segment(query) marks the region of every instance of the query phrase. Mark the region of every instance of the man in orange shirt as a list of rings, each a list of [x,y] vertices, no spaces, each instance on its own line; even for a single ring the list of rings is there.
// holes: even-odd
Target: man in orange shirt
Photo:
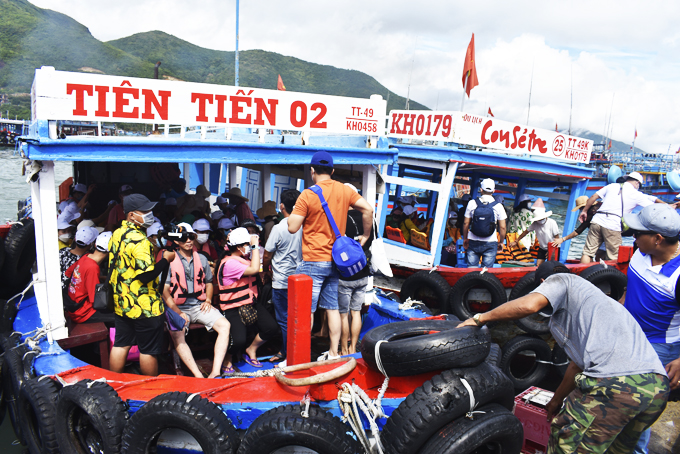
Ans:
[[[338,348],[341,332],[341,320],[338,303],[338,290],[339,274],[332,261],[332,247],[335,240],[335,235],[318,196],[309,189],[305,189],[297,200],[292,213],[288,219],[288,231],[294,234],[302,227],[302,251],[303,261],[298,267],[295,273],[309,275],[313,280],[312,313],[316,311],[317,306],[326,309],[329,329],[330,341],[330,351],[321,356],[319,360],[339,357]],[[360,237],[360,244],[364,245],[371,231],[373,212],[371,205],[356,192],[342,183],[332,180],[333,168],[333,158],[329,153],[321,151],[314,154],[311,163],[311,177],[315,185],[319,186],[340,232],[344,235],[349,207],[354,208],[362,214],[363,231],[368,233]]]

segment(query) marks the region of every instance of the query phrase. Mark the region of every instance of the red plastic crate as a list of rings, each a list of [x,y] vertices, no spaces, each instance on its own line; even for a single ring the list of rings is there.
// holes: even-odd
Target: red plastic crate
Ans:
[[[528,401],[527,398],[541,391],[551,393],[538,387],[531,387],[515,397],[515,404],[513,413],[521,421],[524,431],[524,443],[523,452],[529,454],[546,453],[550,433],[550,424],[547,420],[547,413],[545,409]]]
[[[10,228],[11,230],[11,225],[7,224],[5,225],[0,225],[0,237],[5,238],[9,232]]]

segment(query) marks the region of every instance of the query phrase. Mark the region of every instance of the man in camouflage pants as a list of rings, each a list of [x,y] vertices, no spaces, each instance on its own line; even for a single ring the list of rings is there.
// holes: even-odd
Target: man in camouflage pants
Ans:
[[[571,273],[560,262],[546,261],[536,270],[537,289],[528,295],[509,302],[493,310],[462,322],[464,326],[480,326],[492,321],[519,319],[538,312],[551,314],[550,330],[557,343],[564,348],[571,361],[564,378],[547,407],[548,421],[552,422],[548,453],[632,453],[642,432],[653,424],[665,408],[670,389],[665,370],[639,325],[623,307],[587,281]]]

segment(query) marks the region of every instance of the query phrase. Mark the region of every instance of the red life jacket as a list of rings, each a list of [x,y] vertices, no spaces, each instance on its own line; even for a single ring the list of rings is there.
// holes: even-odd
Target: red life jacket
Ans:
[[[223,285],[223,270],[228,260],[236,260],[245,265],[250,265],[250,262],[240,257],[227,255],[222,260],[219,265],[217,275],[218,292],[220,303],[220,309],[226,310],[253,303],[258,294],[256,275],[250,276],[243,276],[229,285]]]
[[[171,281],[171,288],[170,292],[175,304],[180,305],[184,303],[187,298],[194,297],[201,301],[206,301],[205,284],[205,274],[198,254],[194,250],[193,255],[194,270],[193,283],[194,292],[190,294],[187,291],[187,285],[186,281],[185,270],[178,253],[174,260],[170,263]]]
[[[203,254],[210,261],[216,260],[217,256],[217,253],[214,248],[212,248],[209,241],[202,245],[195,243],[194,247],[194,251]]]

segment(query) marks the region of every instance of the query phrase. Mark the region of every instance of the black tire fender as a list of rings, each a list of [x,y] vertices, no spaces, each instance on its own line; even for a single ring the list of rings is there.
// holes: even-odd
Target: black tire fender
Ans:
[[[503,353],[501,361],[500,368],[509,378],[512,382],[516,390],[521,391],[536,385],[545,378],[550,369],[550,365],[552,352],[548,344],[542,339],[537,337],[520,335],[507,342],[503,347]],[[534,362],[528,373],[523,374],[520,376],[512,366],[517,359],[519,354],[525,351],[530,351],[535,357]]]
[[[484,361],[494,366],[499,367],[502,356],[502,351],[498,343],[490,343],[490,350],[488,355]]]
[[[597,287],[613,299],[617,301],[622,297],[627,286],[627,276],[615,267],[597,264],[587,268],[581,272],[580,277],[587,280]]]
[[[457,328],[459,321],[439,320],[412,320],[385,324],[368,331],[364,336],[361,343],[361,356],[371,368],[379,371],[376,363],[375,346],[379,341],[388,341],[380,344],[379,351],[381,362],[388,376],[399,376],[414,375],[432,371],[449,369],[457,367],[473,367],[481,363],[488,356],[491,337],[487,328],[467,327]]]
[[[16,299],[8,303],[6,301],[2,308],[2,312],[0,320],[0,332],[8,335],[14,331],[13,324],[16,318],[18,311],[16,304]]]
[[[20,392],[18,405],[21,409],[23,420],[22,430],[24,434],[28,448],[30,453],[53,454],[59,454],[60,452],[55,431],[56,402],[60,386],[57,382],[46,376],[25,380]]]
[[[31,269],[36,259],[36,252],[34,223],[32,219],[27,218],[18,223],[13,225],[10,230],[5,239],[5,262],[3,265],[0,280],[12,289],[23,288],[31,279]]]
[[[461,379],[465,379],[472,390],[477,407],[496,402],[511,411],[514,404],[514,393],[512,383],[500,369],[487,363],[483,363],[474,368],[463,368],[448,370],[425,382],[404,400],[388,419],[381,433],[381,440],[386,452],[393,454],[414,454],[439,430],[448,423],[461,417],[470,410],[470,396]]]
[[[26,445],[26,440],[23,431],[21,407],[18,402],[20,391],[25,379],[22,360],[23,356],[31,350],[27,345],[18,345],[20,346],[10,348],[4,352],[3,377],[4,396],[8,406],[8,414],[15,434],[22,445]]]
[[[4,265],[5,260],[6,256],[5,247],[5,239],[2,237],[0,237],[0,271]]]
[[[320,408],[316,405],[309,405],[309,418],[304,418],[300,415],[303,408],[299,405],[286,405],[269,410],[257,418],[249,427],[238,450],[238,454],[268,454],[286,446],[301,446],[325,454],[358,454],[364,452],[361,443],[347,433],[352,430],[338,418]]]
[[[475,288],[482,288],[488,291],[491,296],[491,303],[490,310],[504,304],[507,300],[505,289],[499,279],[491,273],[474,272],[470,272],[457,281],[451,289],[449,301],[449,312],[453,313],[462,320],[466,320],[477,313],[468,305],[468,295],[470,291]]]
[[[478,409],[483,414],[474,414],[472,419],[462,417],[446,425],[428,440],[424,447],[420,450],[418,454],[466,454],[477,453],[480,448],[484,448],[482,452],[492,452],[496,454],[520,454],[524,440],[523,426],[519,419],[506,409],[498,404],[489,404]]]
[[[560,378],[563,378],[566,373],[570,360],[564,348],[555,343],[555,345],[552,351],[551,359],[552,365],[557,372]]]
[[[150,400],[130,418],[130,422],[125,429],[122,446],[124,454],[145,454],[156,450],[152,448],[159,435],[165,430],[171,428],[178,428],[190,434],[201,446],[202,452],[210,454],[233,454],[238,446],[238,436],[235,429],[230,421],[218,405],[204,398],[184,392],[175,391],[159,395]]]
[[[441,313],[447,312],[447,308],[451,287],[445,279],[437,271],[418,271],[407,278],[402,285],[400,296],[401,302],[406,301],[409,297],[415,300],[421,300],[420,292],[425,289],[434,295],[435,301],[428,305],[426,301],[422,301],[430,308]]]
[[[100,452],[104,454],[117,454],[121,452],[121,442],[123,431],[129,418],[126,405],[111,386],[102,382],[90,380],[82,380],[72,385],[66,386],[61,389],[58,396],[56,408],[56,430],[58,443],[61,451],[76,454],[84,454],[92,452]]]
[[[531,334],[545,334],[549,333],[549,323],[550,317],[548,312],[541,312],[513,321],[517,326],[524,331]],[[535,276],[535,270],[520,278],[510,293],[508,300],[511,301],[527,295],[540,286],[534,282]]]

